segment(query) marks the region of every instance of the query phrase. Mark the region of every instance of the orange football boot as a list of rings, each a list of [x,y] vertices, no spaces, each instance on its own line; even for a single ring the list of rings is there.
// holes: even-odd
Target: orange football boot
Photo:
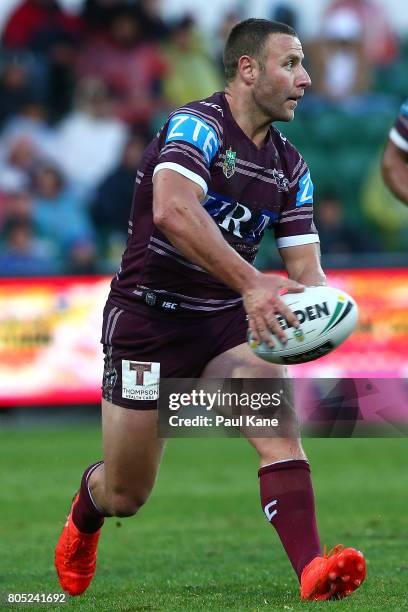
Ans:
[[[71,506],[70,512],[57,544],[55,551],[55,566],[58,574],[60,585],[64,591],[73,596],[80,595],[86,590],[93,578],[96,567],[96,556],[97,546],[100,535],[101,529],[94,533],[81,533],[74,524],[72,518],[72,509],[78,498],[78,495],[76,495]]]
[[[366,574],[366,563],[362,553],[353,548],[345,548],[341,544],[336,546],[326,555],[326,548],[323,556],[315,557],[303,570],[301,577],[301,599],[314,601],[319,600],[340,599],[349,595],[361,585],[365,578]]]

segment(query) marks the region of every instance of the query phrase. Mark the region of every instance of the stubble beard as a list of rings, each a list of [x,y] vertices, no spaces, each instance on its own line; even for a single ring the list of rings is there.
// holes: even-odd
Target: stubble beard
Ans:
[[[268,104],[268,91],[262,92],[254,90],[252,95],[254,107],[260,119],[264,119],[265,124],[268,123],[270,124],[276,121],[280,121],[289,122],[293,120],[294,116],[294,109],[289,116],[288,110],[284,106],[286,102],[284,101],[279,105]],[[269,97],[273,96],[270,93]]]

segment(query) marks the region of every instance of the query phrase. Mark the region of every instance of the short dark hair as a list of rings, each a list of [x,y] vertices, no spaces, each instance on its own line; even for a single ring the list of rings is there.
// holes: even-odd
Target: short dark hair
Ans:
[[[276,33],[281,33],[296,37],[298,36],[295,30],[287,24],[265,19],[251,18],[240,22],[233,27],[229,35],[225,46],[223,58],[224,62],[225,76],[227,83],[235,77],[237,72],[239,58],[243,55],[248,55],[257,59],[262,64],[264,46],[269,35]]]

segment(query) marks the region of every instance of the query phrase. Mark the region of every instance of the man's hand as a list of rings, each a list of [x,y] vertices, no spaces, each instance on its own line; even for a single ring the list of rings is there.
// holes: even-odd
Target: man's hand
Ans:
[[[258,342],[264,342],[272,348],[274,344],[270,334],[272,333],[278,337],[282,343],[286,343],[286,338],[285,333],[277,319],[275,314],[280,314],[287,320],[289,324],[295,327],[299,326],[298,319],[288,306],[284,303],[280,297],[280,292],[284,289],[291,293],[303,292],[304,285],[292,280],[275,275],[268,275],[259,273],[255,282],[251,287],[242,294],[244,306],[249,318],[249,327],[252,333],[254,340]]]

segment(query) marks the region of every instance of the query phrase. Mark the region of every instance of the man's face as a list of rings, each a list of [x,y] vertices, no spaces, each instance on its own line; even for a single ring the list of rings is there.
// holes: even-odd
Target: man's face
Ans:
[[[254,100],[259,109],[273,121],[291,121],[294,117],[294,111],[300,98],[304,93],[305,88],[309,87],[311,83],[310,77],[302,65],[303,55],[302,46],[298,38],[283,33],[271,34],[265,46],[262,67],[257,63],[256,75],[252,90]]]

